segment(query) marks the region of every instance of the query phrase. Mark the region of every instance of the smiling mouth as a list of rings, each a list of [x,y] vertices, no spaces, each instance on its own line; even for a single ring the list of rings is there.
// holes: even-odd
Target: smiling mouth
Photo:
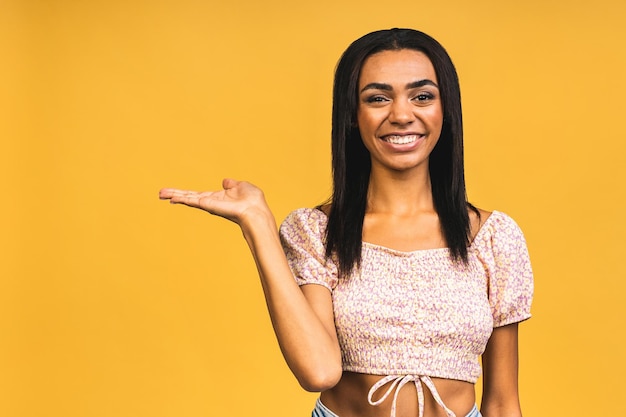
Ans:
[[[382,138],[383,141],[393,144],[397,144],[399,145],[403,144],[407,144],[415,142],[417,139],[422,137],[424,135],[390,135]]]

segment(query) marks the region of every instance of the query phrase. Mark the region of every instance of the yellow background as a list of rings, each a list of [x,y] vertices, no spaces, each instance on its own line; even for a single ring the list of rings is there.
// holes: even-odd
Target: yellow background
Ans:
[[[225,175],[249,180],[263,187],[279,222],[291,209],[318,204],[329,195],[329,148],[332,72],[340,54],[352,40],[371,30],[396,26],[419,28],[439,39],[452,55],[461,78],[466,132],[467,175],[470,200],[482,208],[503,210],[514,217],[526,233],[536,276],[534,318],[521,326],[521,394],[525,416],[626,415],[624,340],[626,271],[624,99],[626,95],[626,7],[622,1],[414,1],[213,1],[175,0],[0,1],[0,415],[5,416],[121,417],[126,416],[309,416],[316,395],[303,392],[284,364],[273,335],[251,258],[236,226],[206,214],[158,201],[157,189],[166,186],[213,190]]]

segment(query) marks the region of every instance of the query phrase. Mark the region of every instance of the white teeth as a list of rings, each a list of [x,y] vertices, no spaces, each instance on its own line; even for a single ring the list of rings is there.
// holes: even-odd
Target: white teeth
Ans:
[[[395,135],[385,136],[384,139],[385,141],[394,144],[407,144],[416,141],[418,136],[416,135],[409,135],[403,136]]]

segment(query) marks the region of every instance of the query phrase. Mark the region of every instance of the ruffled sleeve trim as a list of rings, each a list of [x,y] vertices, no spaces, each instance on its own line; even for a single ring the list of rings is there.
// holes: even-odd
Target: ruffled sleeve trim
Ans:
[[[280,230],[280,237],[288,262],[296,281],[300,285],[314,284],[321,285],[332,291],[338,282],[338,275],[336,266],[331,259],[326,258],[325,253],[324,237],[327,223],[327,217],[323,212],[317,209],[304,208],[296,210],[290,213],[281,225]]]
[[[534,288],[533,275],[528,251],[525,238],[520,228],[512,218],[501,212],[494,211],[486,221],[473,243],[488,273],[488,295],[493,317],[494,327],[498,327],[525,320],[531,317],[530,309],[532,301]]]

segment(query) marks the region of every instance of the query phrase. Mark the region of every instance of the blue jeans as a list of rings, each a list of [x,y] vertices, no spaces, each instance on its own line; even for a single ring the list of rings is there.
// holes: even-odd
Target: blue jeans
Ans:
[[[320,399],[318,398],[314,409],[312,413],[312,417],[340,417],[334,413],[321,403]],[[482,417],[476,405],[473,408],[465,417]]]
[[[338,416],[321,403],[320,399],[318,397],[314,410],[313,408],[312,417],[338,417]]]

